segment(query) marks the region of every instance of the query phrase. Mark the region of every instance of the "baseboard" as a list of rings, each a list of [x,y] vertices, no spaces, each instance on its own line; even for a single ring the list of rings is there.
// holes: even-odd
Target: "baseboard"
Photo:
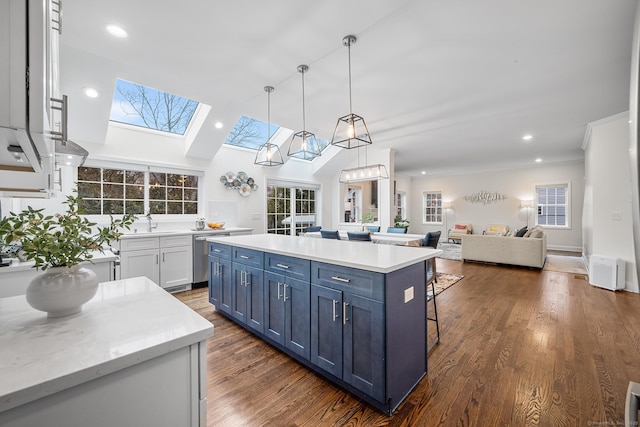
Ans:
[[[547,245],[547,249],[549,250],[553,250],[571,252],[577,252],[582,253],[582,247],[567,246],[561,245]]]

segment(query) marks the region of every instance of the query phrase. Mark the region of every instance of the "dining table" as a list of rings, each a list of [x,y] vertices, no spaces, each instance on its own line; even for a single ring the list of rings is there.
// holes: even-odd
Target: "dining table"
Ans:
[[[417,247],[422,246],[423,242],[425,236],[420,234],[403,234],[397,233],[371,232],[371,240],[373,243],[380,244],[407,246]],[[307,232],[302,234],[304,237],[321,238],[321,233],[319,232]],[[338,230],[340,240],[348,240],[347,230]]]

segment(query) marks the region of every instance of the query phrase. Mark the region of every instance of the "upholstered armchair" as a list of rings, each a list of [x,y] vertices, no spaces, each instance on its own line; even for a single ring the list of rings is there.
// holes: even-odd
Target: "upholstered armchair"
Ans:
[[[448,230],[447,241],[457,241],[462,242],[462,235],[472,234],[473,229],[472,224],[455,224],[453,228]]]
[[[485,230],[483,232],[484,235],[497,235],[506,236],[509,232],[509,227],[508,225],[500,224],[489,224]]]

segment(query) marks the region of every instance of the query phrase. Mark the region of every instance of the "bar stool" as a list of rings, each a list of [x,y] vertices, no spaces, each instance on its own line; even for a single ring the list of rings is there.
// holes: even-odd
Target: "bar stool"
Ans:
[[[426,317],[425,326],[427,326],[427,322],[431,321],[435,322],[436,328],[436,340],[430,345],[427,343],[428,339],[425,339],[426,351],[427,355],[432,350],[435,345],[439,343],[440,336],[437,309],[435,289],[434,283],[437,283],[436,266],[436,257],[430,259],[431,270],[432,274],[428,279],[426,285],[425,312]],[[428,303],[433,300],[433,305],[434,313],[433,317],[429,317],[428,312]]]

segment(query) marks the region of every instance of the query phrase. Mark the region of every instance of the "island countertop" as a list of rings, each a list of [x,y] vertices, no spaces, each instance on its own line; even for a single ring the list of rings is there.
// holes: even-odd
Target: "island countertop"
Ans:
[[[13,408],[168,353],[176,349],[202,341],[213,335],[213,327],[211,323],[187,307],[145,276],[131,279],[101,283],[96,296],[84,306],[82,312],[75,315],[59,318],[48,318],[46,314],[29,307],[24,296],[0,298],[0,399],[0,413]]]
[[[350,241],[326,239],[319,239],[272,234],[254,234],[250,235],[218,237],[209,237],[206,241],[222,243],[229,245],[295,257],[382,273],[388,273],[437,256],[443,251],[425,247],[410,247],[374,244],[369,242]]]

